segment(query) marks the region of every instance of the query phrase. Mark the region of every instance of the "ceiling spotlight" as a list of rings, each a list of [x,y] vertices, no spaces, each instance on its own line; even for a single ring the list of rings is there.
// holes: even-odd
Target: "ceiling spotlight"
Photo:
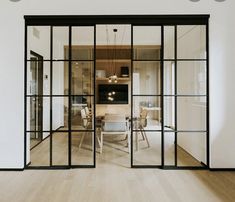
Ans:
[[[113,90],[112,94],[115,95],[115,92]]]

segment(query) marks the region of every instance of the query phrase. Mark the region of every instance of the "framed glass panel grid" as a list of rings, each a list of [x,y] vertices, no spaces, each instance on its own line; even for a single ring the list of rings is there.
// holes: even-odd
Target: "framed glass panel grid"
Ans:
[[[25,166],[33,168],[61,168],[84,167],[95,167],[95,138],[96,132],[95,119],[95,91],[96,29],[95,25],[101,23],[113,24],[118,23],[123,24],[127,23],[132,24],[131,45],[131,71],[132,75],[131,104],[131,133],[132,138],[131,163],[131,167],[151,168],[155,167],[179,169],[195,169],[208,168],[209,163],[209,51],[208,16],[188,16],[188,21],[179,16],[145,16],[141,19],[133,16],[105,18],[101,16],[80,19],[76,17],[64,19],[60,17],[55,17],[48,20],[32,18],[26,16],[25,66]],[[30,159],[29,148],[36,151],[34,146],[38,144],[42,146],[44,141],[48,141],[45,147],[48,153],[41,164],[37,159]],[[67,144],[63,146],[65,157],[62,161],[56,157],[56,136],[65,137]],[[91,117],[90,127],[84,128],[82,114],[75,105],[87,107]],[[147,110],[147,118],[140,124],[140,112]],[[184,142],[197,142],[197,147],[189,148]],[[148,148],[153,149],[153,158],[149,158]],[[84,142],[80,148],[72,148],[81,142],[83,136]],[[151,126],[154,120],[158,123],[149,128],[145,125]],[[140,140],[140,144],[137,146],[135,139]],[[148,67],[155,63],[155,68]],[[143,150],[143,156],[141,152],[144,147],[148,150]],[[154,69],[154,74],[148,74]],[[133,86],[139,85],[139,90]],[[82,75],[82,82],[78,75]],[[161,110],[152,110],[157,107]],[[87,162],[83,157],[88,157]],[[141,34],[144,29],[146,33]],[[137,81],[142,79],[142,83]],[[158,86],[154,90],[153,86]]]
[[[47,37],[39,40],[35,39],[35,36],[31,36],[34,28],[29,26],[27,34],[31,34],[27,42],[28,45],[26,69],[26,113],[27,151],[27,158],[25,163],[27,168],[58,168],[85,167],[95,167],[95,145],[94,141],[95,133],[95,122],[92,120],[91,127],[87,127],[83,122],[88,117],[82,117],[80,112],[88,108],[90,117],[94,118],[94,79],[95,65],[94,60],[95,50],[94,46],[95,42],[94,26],[41,26],[37,28]],[[89,143],[89,152],[90,158],[88,162],[73,159],[80,159],[84,153],[74,152],[73,142],[75,141],[72,135],[72,130],[74,134],[89,134],[92,141],[88,141],[84,138],[86,143]],[[79,60],[85,53],[71,49],[74,41],[76,47],[89,45],[92,57],[89,56],[89,61],[81,61]],[[84,44],[80,44],[79,41],[84,36],[90,39]],[[39,51],[41,44],[43,56],[32,50]],[[81,36],[79,30],[85,31],[85,35]],[[78,112],[80,121],[74,119]],[[72,62],[72,54],[76,60]],[[81,147],[77,144],[79,151]],[[77,73],[77,69],[82,71]],[[27,148],[33,149],[33,152]]]

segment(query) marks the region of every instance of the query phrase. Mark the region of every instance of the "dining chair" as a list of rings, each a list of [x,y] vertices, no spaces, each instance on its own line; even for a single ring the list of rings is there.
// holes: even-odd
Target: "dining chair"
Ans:
[[[130,153],[130,135],[129,124],[129,120],[126,120],[126,118],[124,115],[116,114],[105,114],[105,116],[103,120],[102,121],[101,132],[101,136],[100,153],[102,153],[103,149],[104,136],[105,134],[116,135],[126,135],[128,140],[128,153]]]

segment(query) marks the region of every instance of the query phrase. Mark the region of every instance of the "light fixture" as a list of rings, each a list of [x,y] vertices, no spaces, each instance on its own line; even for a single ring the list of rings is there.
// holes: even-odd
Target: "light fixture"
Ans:
[[[108,95],[107,99],[110,101],[113,101],[114,99],[112,96],[116,94],[115,91],[111,91],[113,92],[109,92]]]
[[[117,83],[118,79],[117,75],[116,74],[116,60],[115,62],[116,58],[116,45],[117,35],[116,37],[118,29],[113,29],[114,35],[114,50],[113,61],[111,65],[110,64],[111,72],[114,74],[110,76],[109,75],[108,82],[110,83],[115,82],[113,83]],[[108,36],[108,29],[106,26],[107,42],[107,46],[108,44],[109,39]],[[108,47],[107,50],[108,52]]]

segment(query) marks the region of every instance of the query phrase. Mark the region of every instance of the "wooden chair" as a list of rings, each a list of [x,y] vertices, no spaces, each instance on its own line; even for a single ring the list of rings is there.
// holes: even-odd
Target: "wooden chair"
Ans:
[[[91,129],[92,123],[92,117],[90,113],[88,116],[84,107],[82,110],[81,108],[81,115],[82,121],[82,125],[85,130]],[[88,132],[83,132],[79,145],[79,149],[80,149],[84,140],[85,136]],[[102,139],[98,137],[98,134],[96,134],[96,137],[98,141],[98,143],[101,149],[101,140],[99,139]]]
[[[128,153],[130,153],[130,137],[129,122],[130,121],[126,120],[125,116],[117,114],[106,114],[104,119],[102,122],[101,131],[101,135],[100,153],[102,153],[103,147],[103,137],[105,134],[118,135],[127,135],[128,143]]]
[[[148,147],[150,147],[149,141],[144,128],[147,127],[147,117],[148,111],[144,109],[142,109],[140,113],[140,117],[139,117],[136,119],[135,128],[140,131],[141,134],[144,141],[145,140],[146,142]],[[136,132],[136,150],[138,150],[139,146],[139,141],[138,134],[140,133]]]

